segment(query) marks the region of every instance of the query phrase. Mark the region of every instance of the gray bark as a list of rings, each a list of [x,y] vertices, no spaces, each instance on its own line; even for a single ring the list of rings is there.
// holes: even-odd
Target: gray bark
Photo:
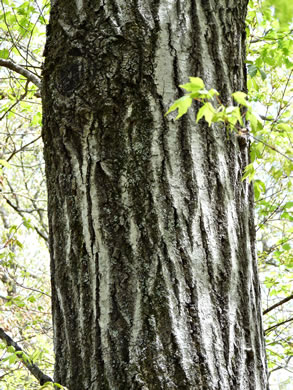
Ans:
[[[185,82],[189,76],[201,76],[208,86],[220,91],[223,102],[230,103],[230,94],[237,90],[245,90],[245,30],[246,0],[195,1],[145,0],[130,1],[120,0],[58,0],[53,4],[47,39],[42,91],[44,111],[43,133],[48,191],[55,351],[56,355],[55,380],[73,390],[135,389],[262,390],[267,389],[265,358],[260,306],[260,293],[254,247],[255,243],[252,190],[247,181],[241,182],[243,169],[248,162],[248,146],[233,135],[227,137],[225,129],[215,125],[210,129],[203,120],[195,125],[195,112],[191,112],[178,122],[164,116],[171,103],[182,93],[178,85]]]

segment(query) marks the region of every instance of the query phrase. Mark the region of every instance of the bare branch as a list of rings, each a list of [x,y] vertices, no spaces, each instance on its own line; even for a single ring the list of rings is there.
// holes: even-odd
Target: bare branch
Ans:
[[[7,114],[8,113],[23,99],[26,97],[28,91],[28,87],[29,81],[28,79],[26,82],[24,94],[19,97],[4,113],[0,118],[0,122]]]
[[[51,378],[45,374],[40,370],[38,366],[31,361],[28,356],[16,342],[1,328],[0,329],[0,338],[5,341],[8,346],[12,346],[17,352],[22,352],[18,356],[19,359],[24,365],[39,382],[41,386],[45,383],[48,382],[53,382],[52,378]]]
[[[293,321],[293,317],[291,318],[290,318],[286,320],[276,324],[268,328],[264,331],[265,334],[284,324],[289,322]]]
[[[12,152],[12,153],[7,160],[7,162],[16,154],[22,151],[28,146],[34,143],[41,138],[41,135],[39,136],[27,144],[23,146],[19,149]]]
[[[41,80],[33,74],[33,73],[21,66],[16,64],[10,60],[0,59],[0,65],[18,73],[25,77],[34,84],[40,89],[41,89]]]
[[[50,295],[45,292],[38,289],[33,288],[25,286],[22,284],[17,282],[17,280],[8,272],[10,279],[13,280],[14,283],[18,286],[24,289],[25,289],[36,292],[40,294],[44,295],[50,298],[51,300],[51,295]]]
[[[263,314],[266,314],[272,310],[286,303],[292,299],[293,299],[293,294],[289,296],[280,301],[263,311]]]
[[[7,197],[3,196],[3,192],[2,194],[3,198],[4,198],[8,205],[12,208],[22,217],[24,217],[24,212],[25,214],[26,210],[21,210],[18,205],[14,205]],[[41,231],[38,227],[34,226],[33,227],[39,236],[44,239],[44,240],[47,246],[48,243],[48,238],[45,233]],[[17,201],[17,197],[15,197],[16,202]]]
[[[288,156],[280,151],[280,150],[275,147],[256,137],[250,133],[250,136],[257,141],[260,142],[267,147],[274,151],[278,153],[290,161],[293,162],[293,159]]]

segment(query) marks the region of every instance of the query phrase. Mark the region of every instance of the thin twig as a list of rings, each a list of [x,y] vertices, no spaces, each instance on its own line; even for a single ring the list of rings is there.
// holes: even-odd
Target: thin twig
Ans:
[[[290,161],[293,162],[293,159],[289,157],[285,154],[280,151],[280,150],[275,147],[268,144],[264,141],[256,137],[250,133],[248,134],[255,140],[262,143],[264,145],[274,151],[278,153]]]
[[[28,85],[30,81],[28,80],[27,79],[25,86],[25,90],[23,94],[8,108],[0,118],[0,122],[11,110],[12,113],[12,109],[21,101],[25,98],[28,92]]]
[[[9,273],[10,278],[13,280],[16,285],[24,289],[25,289],[39,293],[44,295],[50,298],[51,298],[51,295],[50,295],[45,292],[38,289],[33,288],[25,286],[20,283],[18,283]]]
[[[281,210],[281,206],[285,199],[286,199],[286,195],[283,199],[271,213],[265,218],[262,222],[258,223],[258,228],[256,230],[257,233],[258,231],[261,227],[262,226],[269,220],[270,220],[271,217],[279,211]]]
[[[289,319],[276,324],[268,328],[264,331],[265,334],[272,330],[273,330],[278,327],[286,323],[293,321],[293,317],[291,318],[289,318]]]
[[[12,153],[7,160],[8,163],[14,155],[23,150],[28,146],[34,143],[41,138],[41,134],[40,136],[33,140],[27,144],[23,146],[19,149],[12,152]]]
[[[9,206],[15,210],[21,217],[24,217],[24,213],[27,211],[21,211],[18,206],[13,204],[7,197],[3,196],[3,197]],[[39,236],[44,239],[44,240],[47,245],[48,241],[48,238],[45,233],[42,232],[37,226],[33,226],[33,227]],[[16,196],[16,200],[17,202],[17,198]]]

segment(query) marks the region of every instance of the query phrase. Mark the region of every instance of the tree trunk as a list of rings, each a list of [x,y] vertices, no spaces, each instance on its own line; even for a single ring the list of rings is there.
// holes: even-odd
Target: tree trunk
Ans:
[[[228,104],[232,92],[246,89],[245,54],[245,21],[247,0],[188,0],[184,1],[154,0],[57,0],[53,2],[46,46],[43,89],[44,124],[43,130],[49,203],[49,210],[54,336],[56,359],[55,380],[73,390],[181,389],[204,390],[263,390],[267,388],[265,358],[260,306],[260,294],[254,246],[255,240],[251,186],[240,178],[248,161],[248,147],[233,135],[228,138],[224,128],[214,125],[210,129],[203,120],[196,124],[193,111],[177,122],[164,115],[171,103],[182,93],[178,85],[191,76],[202,76],[208,88],[216,88],[221,94],[222,101]]]

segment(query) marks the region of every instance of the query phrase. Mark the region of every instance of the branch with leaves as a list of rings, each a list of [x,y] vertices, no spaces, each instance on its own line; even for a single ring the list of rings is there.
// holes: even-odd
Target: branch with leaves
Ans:
[[[205,119],[210,127],[213,123],[223,123],[227,127],[228,131],[236,131],[239,136],[250,136],[256,141],[261,143],[265,146],[278,153],[293,163],[293,159],[279,150],[274,146],[269,144],[261,139],[252,134],[252,132],[257,134],[263,127],[260,117],[254,113],[250,104],[247,100],[248,95],[246,93],[239,91],[232,93],[233,100],[239,105],[225,107],[221,102],[219,98],[219,93],[214,89],[206,90],[205,85],[202,79],[198,77],[189,77],[190,82],[179,86],[187,91],[187,94],[176,100],[166,113],[166,115],[178,109],[178,113],[176,120],[186,114],[191,105],[194,100],[203,104],[196,114],[196,123],[198,123],[201,118]],[[249,122],[251,130],[247,128],[245,122]],[[242,114],[240,108],[244,108],[243,112]]]
[[[33,363],[26,353],[23,350],[1,327],[0,330],[0,337],[7,345],[8,346],[12,347],[15,351],[14,353],[17,357],[23,364],[39,382],[41,386],[48,382],[53,382],[52,378],[47,375],[41,371],[37,365]]]

